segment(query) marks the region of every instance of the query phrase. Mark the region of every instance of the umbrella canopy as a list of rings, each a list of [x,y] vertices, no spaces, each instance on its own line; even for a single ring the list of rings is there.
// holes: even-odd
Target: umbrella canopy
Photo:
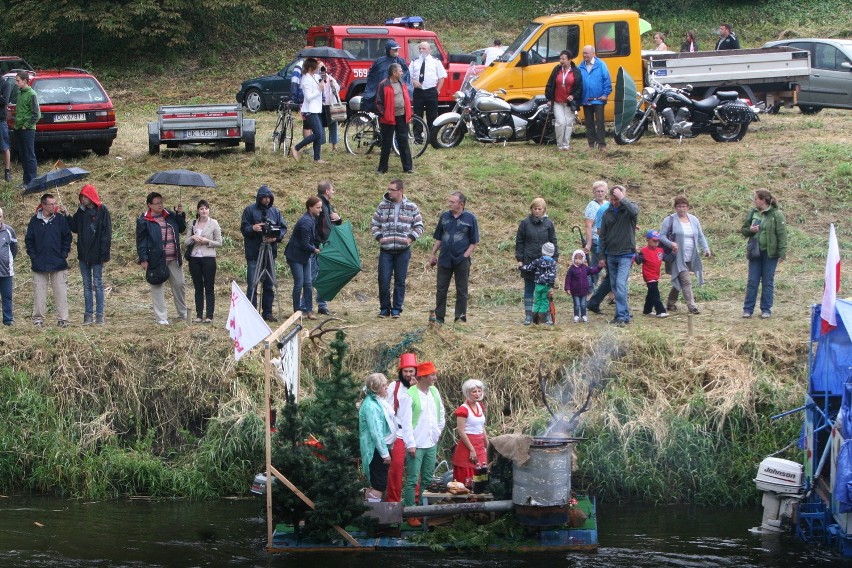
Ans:
[[[322,46],[320,47],[308,47],[304,48],[297,53],[296,57],[332,58],[355,59],[355,56],[347,50],[339,49],[326,46]]]
[[[652,24],[647,21],[641,18],[639,18],[639,23],[640,35],[641,35],[648,32],[652,30]]]
[[[622,66],[618,71],[615,92],[615,121],[614,125],[616,134],[623,132],[630,124],[638,108],[638,94],[635,82]]]
[[[211,187],[213,188],[218,187],[209,175],[184,169],[177,169],[175,170],[169,170],[158,172],[152,175],[146,180],[145,184],[205,187]]]
[[[356,245],[351,223],[347,221],[340,225],[333,225],[328,241],[322,248],[317,258],[318,264],[318,276],[314,286],[319,296],[326,300],[332,300],[346,284],[362,270],[360,256]]]
[[[33,179],[24,187],[23,194],[27,194],[45,191],[68,184],[88,176],[90,172],[80,167],[73,167],[69,168],[62,168],[54,170]]]

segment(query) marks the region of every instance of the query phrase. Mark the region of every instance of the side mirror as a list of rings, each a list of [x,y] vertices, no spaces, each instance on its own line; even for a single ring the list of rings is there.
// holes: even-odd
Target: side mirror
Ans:
[[[847,70],[852,71],[852,63],[849,62],[849,61],[845,61],[841,63],[841,68],[843,68]]]
[[[521,67],[525,67],[529,65],[530,61],[529,56],[529,52],[525,50],[520,52],[520,58],[518,66]]]

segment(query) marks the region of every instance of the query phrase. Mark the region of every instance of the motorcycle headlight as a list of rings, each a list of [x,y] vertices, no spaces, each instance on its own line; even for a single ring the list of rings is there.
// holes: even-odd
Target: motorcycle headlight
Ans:
[[[651,87],[645,87],[642,92],[642,96],[645,100],[649,101],[653,100],[654,97],[656,93],[655,89]]]
[[[465,97],[465,93],[461,91],[456,91],[453,96],[454,100],[458,103],[462,103],[464,101]]]

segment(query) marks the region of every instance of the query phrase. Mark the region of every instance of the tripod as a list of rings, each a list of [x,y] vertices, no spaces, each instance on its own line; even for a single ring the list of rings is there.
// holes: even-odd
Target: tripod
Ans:
[[[249,283],[250,299],[253,304],[257,303],[257,286],[265,279],[269,279],[273,284],[275,291],[275,296],[274,300],[277,306],[278,317],[281,318],[280,304],[278,287],[274,269],[274,257],[272,251],[272,243],[262,242],[259,250],[256,267],[253,276],[253,280]],[[261,309],[262,307],[262,298],[261,300]]]

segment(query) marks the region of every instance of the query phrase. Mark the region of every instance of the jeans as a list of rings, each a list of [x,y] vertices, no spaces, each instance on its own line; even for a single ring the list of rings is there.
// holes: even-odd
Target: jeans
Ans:
[[[269,263],[272,266],[267,266],[268,275],[263,275],[263,285],[261,305],[262,307],[261,312],[264,317],[273,315],[273,305],[275,294],[275,282],[274,259],[270,259]],[[248,283],[247,296],[253,306],[257,307],[256,295],[257,283],[255,280],[255,274],[258,268],[258,259],[247,259],[247,279]],[[263,266],[259,269],[263,272]]]
[[[417,448],[414,458],[406,453],[405,468],[405,480],[403,492],[403,502],[404,506],[410,506],[414,505],[415,499],[415,488],[420,480],[420,495],[425,489],[425,487],[431,483],[434,473],[437,451],[437,445],[429,448]]]
[[[609,274],[610,286],[615,292],[616,310],[615,319],[628,323],[631,317],[629,310],[628,299],[628,280],[633,260],[633,254],[625,254],[623,255],[609,255],[607,258],[607,266]]]
[[[600,260],[601,256],[597,251],[598,243],[594,240],[591,249],[589,253],[589,266],[593,267],[597,266]],[[594,290],[594,289],[602,273],[598,272],[588,276],[590,286],[590,290]]]
[[[2,315],[4,324],[10,324],[14,321],[13,312],[13,291],[14,277],[10,276],[5,277],[0,277],[0,297],[2,297]]]
[[[573,313],[575,317],[587,316],[587,301],[585,296],[581,295],[572,295],[573,305]]]
[[[330,119],[330,105],[323,105],[322,119],[321,122],[324,128],[328,128],[328,136],[326,141],[335,146],[339,141],[339,122]]]
[[[103,316],[104,312],[104,298],[102,274],[103,264],[91,264],[79,259],[79,266],[82,277],[84,295],[85,315],[91,315],[95,312],[97,316]],[[96,305],[96,312],[93,311]]]
[[[215,307],[215,299],[214,286],[217,269],[216,257],[191,257],[188,263],[190,273],[194,287],[194,296],[196,317],[200,319],[205,316],[208,319],[212,319]],[[204,311],[206,299],[206,313]]]
[[[535,284],[534,280],[532,276],[528,277],[530,278],[524,277],[524,306],[525,312],[532,312],[533,310]]]
[[[436,306],[434,312],[437,319],[441,321],[445,320],[446,310],[447,296],[451,279],[455,279],[456,297],[454,311],[454,319],[457,320],[462,317],[466,317],[466,313],[468,301],[468,289],[471,260],[469,257],[460,261],[460,263],[449,268],[445,268],[438,265],[436,283]]]
[[[389,157],[393,146],[393,138],[395,133],[403,169],[406,172],[413,170],[413,163],[409,145],[409,125],[405,120],[405,115],[395,116],[397,122],[393,125],[380,123],[380,128],[382,141],[380,158],[377,172],[387,173]]]
[[[318,274],[318,262],[317,255],[311,255],[311,281],[314,286],[317,280]],[[319,292],[317,292],[316,303],[319,310],[328,310],[328,305],[326,301],[321,299],[320,298]]]
[[[643,309],[643,314],[651,314],[654,309],[658,315],[666,312],[666,309],[662,303],[659,290],[659,282],[646,282],[647,290],[646,297]]]
[[[393,313],[397,315],[402,312],[405,295],[407,270],[411,254],[410,247],[400,252],[379,251],[378,276],[380,311],[385,314]],[[393,295],[393,301],[391,302],[390,282],[392,274],[394,278]]]
[[[594,105],[583,105],[584,116],[587,133],[588,146],[593,147],[606,148],[605,135],[604,112],[605,105],[601,104]]]
[[[23,171],[23,183],[27,183],[37,176],[38,165],[35,150],[35,129],[17,129],[16,132],[18,139],[17,147]]]
[[[305,113],[304,127],[310,129],[312,133],[301,141],[294,147],[298,151],[309,144],[313,143],[313,159],[316,161],[321,159],[321,145],[325,143],[325,132],[321,123],[321,115],[318,113]]]
[[[760,306],[761,312],[770,313],[774,300],[774,283],[775,273],[779,259],[769,257],[766,251],[761,250],[761,255],[758,259],[749,260],[748,267],[748,280],[743,311],[749,314],[753,313],[757,298],[757,291],[758,285],[762,282],[762,286],[760,300]]]
[[[302,263],[288,261],[294,280],[292,296],[293,304],[293,311],[301,311],[304,313],[309,313],[313,311],[312,302],[312,296],[313,292],[311,274],[312,276],[310,257],[306,262]]]

